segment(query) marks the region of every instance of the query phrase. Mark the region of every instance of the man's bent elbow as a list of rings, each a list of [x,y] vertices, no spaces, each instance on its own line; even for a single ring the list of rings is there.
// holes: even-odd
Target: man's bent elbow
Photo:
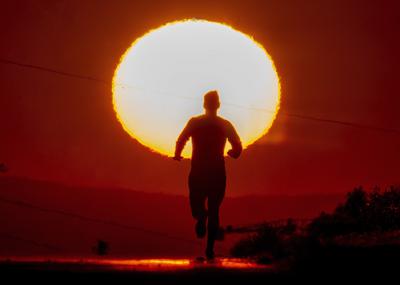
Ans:
[[[242,152],[242,147],[240,146],[241,147],[232,148],[232,149],[228,151],[228,155],[231,157],[236,159],[239,158]]]

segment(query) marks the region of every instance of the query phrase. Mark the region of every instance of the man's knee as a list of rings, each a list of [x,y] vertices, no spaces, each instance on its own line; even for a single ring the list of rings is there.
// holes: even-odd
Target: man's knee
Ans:
[[[217,196],[219,197],[214,197],[210,198],[209,196],[208,205],[208,211],[209,216],[213,217],[218,218],[219,214],[220,206],[222,202],[223,196],[221,197]]]
[[[206,218],[207,216],[207,211],[205,209],[199,208],[192,208],[191,213],[192,211],[192,217],[197,220]]]
[[[204,218],[207,215],[205,207],[205,198],[201,194],[194,191],[190,191],[189,199],[190,201],[191,210],[193,218],[198,219]]]
[[[219,211],[214,209],[209,209],[208,212],[208,223],[210,227],[218,227],[219,223]]]

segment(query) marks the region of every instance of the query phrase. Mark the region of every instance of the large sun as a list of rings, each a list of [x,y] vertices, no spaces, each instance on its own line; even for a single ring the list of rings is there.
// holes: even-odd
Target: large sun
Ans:
[[[279,79],[272,60],[263,47],[251,37],[224,24],[202,20],[184,20],[170,23],[150,31],[135,41],[122,56],[113,78],[113,103],[116,114],[124,129],[135,139],[152,150],[164,155],[173,156],[176,139],[190,117],[201,114],[203,110],[202,104],[203,96],[207,91],[217,90],[220,96],[221,104],[219,115],[231,121],[240,136],[244,147],[248,146],[267,133],[273,122],[279,108],[280,94]],[[183,157],[189,157],[191,153],[191,143],[183,151]]]

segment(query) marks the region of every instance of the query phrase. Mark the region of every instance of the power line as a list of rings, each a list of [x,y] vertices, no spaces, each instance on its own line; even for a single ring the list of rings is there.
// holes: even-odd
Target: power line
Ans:
[[[0,58],[0,63],[11,65],[19,66],[19,67],[35,69],[41,71],[52,73],[64,76],[81,79],[98,82],[101,83],[109,85],[109,82],[105,80],[85,75],[83,75],[67,72],[62,71],[37,65],[23,63],[6,59],[4,59]]]
[[[396,134],[400,135],[400,130],[391,128],[387,128],[378,126],[363,124],[356,123],[352,122],[337,120],[305,115],[290,113],[282,111],[278,112],[286,116],[300,119],[313,121],[321,123],[326,123],[337,124],[350,127],[365,129],[371,129],[369,130],[384,132]],[[256,111],[274,113],[276,111],[259,108],[247,107],[227,102],[229,103],[224,103],[226,104],[234,107],[246,109],[250,109]]]
[[[368,129],[376,131],[396,134],[400,135],[400,129],[386,128],[384,127],[358,123],[318,117],[284,112],[281,111],[280,113],[286,116],[305,120],[314,121],[322,123],[327,123],[340,125],[344,126],[364,129]],[[108,80],[101,79],[94,77],[70,72],[66,72],[51,68],[30,64],[23,63],[6,59],[0,58],[0,63],[10,65],[38,70],[43,72],[47,72],[69,77],[101,83],[107,85],[112,85]],[[275,111],[259,108],[248,107],[226,102],[225,104],[235,107],[244,109],[257,111],[264,112],[275,113]],[[135,86],[131,86],[124,84],[118,84],[125,88],[133,88],[144,89],[143,87]],[[179,97],[186,99],[193,99],[195,98],[179,96],[172,94],[168,95]],[[160,93],[167,94],[169,93],[160,91],[152,91]]]
[[[45,248],[54,251],[60,252],[62,249],[57,246],[51,245],[47,243],[42,243],[32,240],[9,234],[4,232],[0,232],[0,238],[4,238],[18,241],[33,245],[39,247]]]
[[[400,130],[396,129],[380,127],[381,126],[367,125],[351,122],[341,121],[332,119],[328,119],[310,116],[295,114],[287,114],[287,113],[284,115],[288,116],[302,119],[306,120],[310,120],[317,121],[322,123],[326,123],[337,124],[351,127],[364,129],[368,129],[376,131],[391,133],[400,135]]]
[[[124,224],[109,220],[104,220],[96,218],[86,216],[66,211],[47,208],[42,207],[18,200],[14,200],[10,199],[0,196],[0,202],[10,204],[17,206],[31,209],[43,212],[56,214],[78,219],[90,222],[121,228],[129,230],[139,231],[148,234],[165,238],[177,240],[188,243],[189,243],[201,246],[200,242],[194,240],[170,235],[166,233],[151,230],[139,227]]]

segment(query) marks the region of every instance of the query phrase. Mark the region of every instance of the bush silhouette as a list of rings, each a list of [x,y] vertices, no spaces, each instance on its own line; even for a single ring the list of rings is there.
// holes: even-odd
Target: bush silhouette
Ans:
[[[231,251],[232,255],[238,257],[254,257],[260,260],[276,260],[284,258],[291,258],[297,260],[308,260],[315,259],[319,254],[325,250],[335,248],[341,245],[335,244],[335,237],[347,237],[356,244],[358,241],[355,235],[364,235],[364,238],[374,240],[380,234],[387,232],[393,232],[400,229],[400,187],[392,186],[384,190],[377,187],[368,193],[361,186],[348,193],[345,202],[338,205],[331,214],[323,212],[309,223],[303,230],[299,229],[292,219],[289,219],[285,225],[277,226],[272,226],[267,223],[260,226],[256,233],[248,236],[235,244]]]
[[[107,242],[103,240],[98,240],[96,245],[93,247],[93,251],[98,255],[103,256],[103,255],[107,255],[109,251],[109,246],[108,242]]]
[[[392,186],[383,191],[376,187],[372,192],[368,193],[361,187],[356,188],[351,192],[347,194],[347,198],[344,204],[338,205],[332,214],[321,213],[321,215],[312,221],[308,229],[311,234],[316,236],[331,237],[339,235],[354,233],[367,233],[379,231],[387,231],[400,229],[400,188]]]

